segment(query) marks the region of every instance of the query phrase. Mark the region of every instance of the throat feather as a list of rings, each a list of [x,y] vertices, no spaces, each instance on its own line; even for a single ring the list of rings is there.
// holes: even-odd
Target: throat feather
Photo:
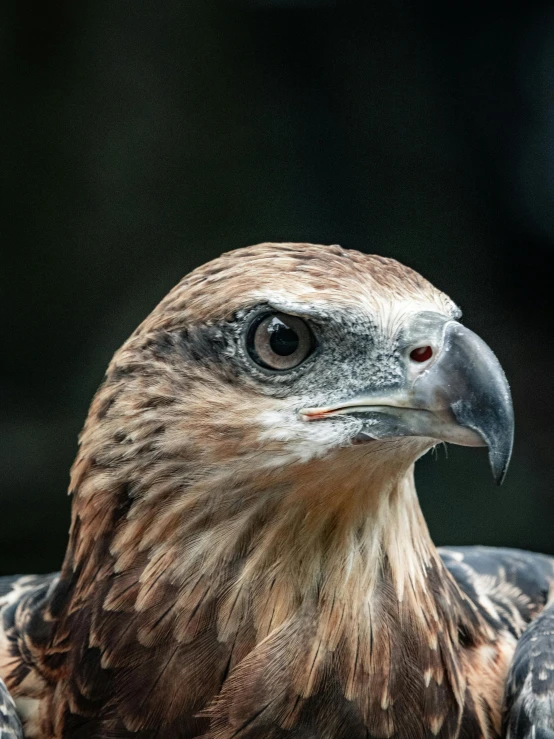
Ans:
[[[133,606],[144,612],[159,599],[168,584],[178,592],[177,613],[201,612],[207,603],[216,604],[218,639],[230,639],[246,612],[252,617],[257,639],[262,639],[293,616],[305,603],[316,604],[332,643],[337,643],[348,620],[342,614],[366,618],[368,601],[379,602],[381,590],[390,591],[395,600],[411,613],[409,620],[436,617],[435,608],[421,601],[428,584],[428,569],[442,566],[421,513],[413,481],[413,467],[391,477],[384,466],[375,468],[371,456],[360,465],[360,449],[344,450],[334,459],[287,467],[282,471],[230,478],[219,471],[167,497],[167,483],[150,484],[121,523],[110,546],[116,569],[126,581],[125,572],[141,570],[136,586],[126,591]],[[118,586],[108,595],[107,602],[120,604],[125,595]]]
[[[370,455],[360,463],[360,449],[343,450],[337,459],[267,472],[227,475],[221,469],[170,491],[166,478],[149,476],[147,490],[136,483],[137,498],[118,525],[107,549],[105,538],[89,539],[88,550],[81,539],[73,549],[92,566],[95,548],[113,569],[98,587],[98,599],[90,596],[90,582],[76,582],[72,597],[83,611],[78,620],[67,622],[69,629],[91,623],[90,642],[102,652],[102,668],[133,677],[133,686],[144,686],[132,724],[148,726],[163,705],[169,722],[183,713],[209,721],[213,738],[231,737],[226,728],[240,725],[240,716],[257,714],[253,726],[263,737],[269,724],[287,729],[327,703],[348,706],[353,724],[366,727],[372,736],[385,738],[401,730],[416,737],[410,726],[401,726],[407,715],[439,735],[444,725],[453,737],[464,705],[464,671],[456,669],[461,655],[457,629],[468,607],[443,565],[431,541],[418,504],[410,465],[394,476],[373,464]],[[87,523],[86,498],[76,500],[77,521],[73,535],[82,537]],[[257,700],[250,707],[243,704],[249,689]],[[137,643],[149,658],[137,663]],[[68,558],[65,575],[77,564]],[[171,666],[158,674],[157,662]],[[176,694],[177,685],[188,686],[184,693]],[[85,490],[94,494],[93,478]],[[146,689],[155,678],[155,691]],[[164,691],[172,696],[168,705]]]

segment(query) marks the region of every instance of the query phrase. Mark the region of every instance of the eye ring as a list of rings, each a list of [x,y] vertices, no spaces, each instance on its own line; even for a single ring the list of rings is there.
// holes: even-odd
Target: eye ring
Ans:
[[[308,358],[315,348],[315,341],[313,333],[306,321],[299,317],[278,312],[260,315],[254,320],[248,330],[246,338],[246,349],[251,359],[257,364],[265,369],[275,372],[285,372],[296,368]]]

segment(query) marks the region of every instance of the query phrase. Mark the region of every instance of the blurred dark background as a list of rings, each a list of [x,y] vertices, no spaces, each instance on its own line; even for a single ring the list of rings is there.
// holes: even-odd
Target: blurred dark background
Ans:
[[[61,565],[69,519],[67,476],[87,407],[114,350],[183,274],[223,251],[264,240],[303,240],[332,243],[396,257],[417,269],[462,305],[465,321],[495,349],[512,383],[517,419],[517,443],[507,482],[499,491],[491,480],[484,451],[451,448],[419,463],[419,492],[436,542],[501,544],[554,552],[553,444],[554,420],[551,260],[554,244],[554,4],[476,2],[305,0],[55,0],[48,2],[10,0],[0,10],[2,185],[1,325],[4,332],[0,376],[0,571],[47,571]]]

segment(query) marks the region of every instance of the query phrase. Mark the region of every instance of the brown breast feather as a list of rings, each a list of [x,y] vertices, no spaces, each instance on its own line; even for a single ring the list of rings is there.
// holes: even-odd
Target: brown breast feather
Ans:
[[[250,269],[257,286],[275,281],[275,268],[286,285],[292,273],[306,276],[311,287],[336,299],[354,300],[363,272],[374,288],[392,296],[421,296],[451,304],[416,273],[392,261],[327,246],[262,245],[228,255],[192,274],[175,288],[115,356],[91,408],[72,473],[73,508],[70,541],[59,581],[42,606],[14,631],[12,650],[36,677],[33,695],[40,699],[41,737],[136,737],[229,739],[239,737],[339,739],[440,736],[496,736],[500,725],[498,693],[513,646],[461,592],[435,552],[411,489],[406,493],[413,509],[406,557],[417,557],[421,578],[409,582],[402,600],[385,549],[369,576],[363,563],[364,543],[358,543],[359,571],[345,588],[341,584],[340,540],[345,536],[336,511],[318,530],[318,544],[310,549],[312,532],[305,530],[307,473],[257,471],[256,458],[238,454],[237,448],[257,450],[254,408],[242,399],[242,416],[228,413],[230,395],[238,390],[207,374],[184,345],[164,346],[174,334],[201,320],[212,322],[239,308]],[[29,680],[12,669],[7,679],[15,695],[27,695]],[[203,413],[206,402],[220,410],[218,427],[210,426]],[[309,542],[286,570],[286,552],[301,540]],[[371,598],[365,585],[371,576]],[[344,469],[355,470],[350,458]]]

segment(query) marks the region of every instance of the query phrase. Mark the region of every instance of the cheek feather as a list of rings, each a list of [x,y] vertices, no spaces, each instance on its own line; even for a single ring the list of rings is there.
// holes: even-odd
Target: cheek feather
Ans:
[[[289,463],[300,463],[323,457],[334,449],[350,445],[355,437],[361,432],[363,424],[359,419],[352,417],[337,419],[328,419],[323,423],[311,423],[300,419],[296,411],[288,410],[272,410],[263,412],[259,417],[260,441],[263,446],[269,442],[278,442],[279,446],[274,454],[265,458],[264,463],[271,467]]]

